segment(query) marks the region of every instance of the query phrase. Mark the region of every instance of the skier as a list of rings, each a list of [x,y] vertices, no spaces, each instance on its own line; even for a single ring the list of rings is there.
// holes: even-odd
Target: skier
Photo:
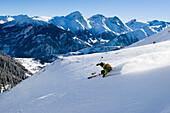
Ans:
[[[99,65],[105,70],[100,71],[102,72],[100,73],[104,75],[102,77],[104,78],[106,74],[112,70],[112,69],[111,65],[101,62],[101,63],[96,64],[96,66],[100,66]]]

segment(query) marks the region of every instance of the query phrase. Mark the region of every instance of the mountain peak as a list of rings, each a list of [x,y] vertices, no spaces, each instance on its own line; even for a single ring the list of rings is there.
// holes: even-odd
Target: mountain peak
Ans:
[[[84,16],[78,11],[74,11],[76,12],[73,12],[66,16],[66,18],[78,18]]]
[[[93,16],[89,18],[91,19],[104,18],[106,17],[101,14],[95,14],[97,15],[93,15]]]
[[[134,23],[138,20],[135,19],[132,19],[132,20],[127,23]]]
[[[112,18],[120,20],[118,16],[115,16]]]
[[[123,23],[117,16],[116,16],[112,17],[107,18],[113,23],[115,22],[118,23],[116,22]]]

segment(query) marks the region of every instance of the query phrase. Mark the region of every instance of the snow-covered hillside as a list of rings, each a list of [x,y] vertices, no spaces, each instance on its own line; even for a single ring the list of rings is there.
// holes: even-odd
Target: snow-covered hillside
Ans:
[[[49,65],[31,77],[24,81],[8,92],[4,93],[0,96],[0,108],[3,113],[56,113],[54,112],[63,113],[132,113],[168,113],[170,110],[170,97],[169,99],[170,91],[168,90],[170,87],[170,78],[169,74],[170,62],[169,55],[170,57],[170,41],[166,41],[162,42],[138,47],[133,47],[111,52],[99,53],[88,55],[65,57],[59,59],[53,63]],[[123,74],[115,75],[111,75],[103,79],[101,76],[91,79],[86,78],[91,75],[92,72],[100,72],[101,68],[96,66],[96,62],[97,64],[101,58],[101,56],[103,57],[102,61],[110,64],[117,69],[113,72],[120,72]]]
[[[14,58],[18,61],[27,69],[32,73],[33,73],[33,74],[37,72],[50,63],[43,63],[45,64],[39,63],[41,62],[32,58]]]
[[[143,45],[152,44],[164,41],[170,40],[170,28],[168,28],[158,33],[146,38],[135,43],[129,46],[132,47],[139,46]]]

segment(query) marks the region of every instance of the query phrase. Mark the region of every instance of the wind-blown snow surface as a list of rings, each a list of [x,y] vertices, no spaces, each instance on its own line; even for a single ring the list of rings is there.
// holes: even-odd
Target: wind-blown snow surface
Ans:
[[[43,69],[38,73],[24,81],[8,92],[4,93],[0,96],[0,108],[3,113],[72,113],[166,113],[170,112],[170,97],[169,99],[170,91],[170,74],[170,58],[169,60],[170,52],[170,41],[163,42],[149,45],[124,49],[118,51],[78,56],[65,57],[61,59],[54,62]],[[103,57],[102,62],[110,63],[113,66],[117,66],[115,69],[123,74],[109,76],[103,79],[101,76],[91,79],[86,78],[92,74],[90,73],[97,71],[98,73],[101,69],[100,67],[96,67],[95,64],[99,62],[102,55]]]

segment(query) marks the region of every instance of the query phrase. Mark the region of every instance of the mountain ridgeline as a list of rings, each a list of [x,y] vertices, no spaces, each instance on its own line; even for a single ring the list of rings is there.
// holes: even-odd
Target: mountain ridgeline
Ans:
[[[9,55],[14,57],[33,58],[39,59],[43,62],[50,62],[56,59],[58,54],[65,54],[69,52],[74,52],[80,50],[84,48],[92,48],[99,47],[103,48],[119,46],[127,46],[136,42],[153,34],[157,33],[167,27],[170,23],[168,22],[160,21],[156,20],[147,22],[140,22],[135,19],[125,24],[117,17],[106,17],[100,14],[95,15],[89,18],[84,17],[80,12],[77,11],[65,16],[48,17],[38,16],[19,15],[17,16],[0,16],[0,50]]]

